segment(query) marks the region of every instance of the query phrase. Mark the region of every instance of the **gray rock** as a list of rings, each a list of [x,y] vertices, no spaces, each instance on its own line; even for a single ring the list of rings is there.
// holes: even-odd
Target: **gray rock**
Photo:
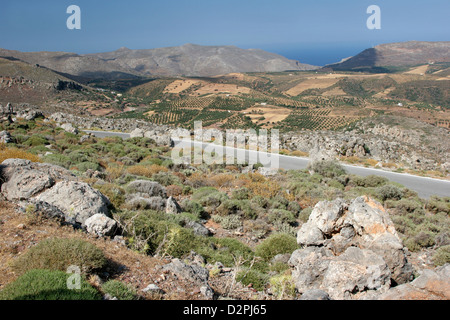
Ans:
[[[2,184],[1,189],[2,194],[10,201],[15,200],[25,200],[29,199],[45,189],[49,188],[54,185],[55,181],[50,176],[44,172],[31,168],[31,166],[20,166],[19,170],[17,165],[14,167],[8,167],[3,170],[3,176],[6,177],[6,182]]]
[[[195,286],[200,287],[200,291],[204,295],[206,299],[213,299],[214,292],[208,283],[209,275],[209,271],[206,269],[198,265],[189,265],[176,258],[172,260],[168,265],[163,266],[163,270],[167,270],[171,272],[178,277],[182,278],[187,281],[191,282]]]
[[[194,234],[198,235],[199,236],[210,236],[211,234],[210,230],[203,225],[203,224],[193,221],[188,221],[190,222],[186,223],[185,227],[193,230]]]
[[[31,161],[22,159],[6,159],[2,164],[2,177],[4,183],[2,184],[1,189],[2,194],[10,201],[19,200],[28,200],[46,189],[51,187],[59,180],[73,180],[77,178],[67,170],[58,166],[40,163],[32,163]]]
[[[132,195],[130,196],[132,197],[127,197],[126,204],[128,208],[135,210],[151,210],[162,211],[165,209],[165,205],[166,201],[162,198],[158,196],[148,197],[143,197],[136,194]]]
[[[407,250],[403,245],[388,214],[379,203],[366,197],[355,198],[348,206],[341,198],[331,202],[325,201],[319,202],[313,210],[308,220],[300,229],[297,236],[297,242],[306,248],[293,252],[288,263],[294,267],[292,275],[299,293],[311,289],[318,289],[325,290],[334,299],[372,298],[388,290],[391,280],[398,284],[406,282],[411,280],[412,272],[411,264],[407,261]]]
[[[6,144],[14,142],[14,141],[10,133],[6,131],[0,131],[0,143],[4,143]]]
[[[167,196],[166,189],[161,185],[158,182],[145,180],[134,180],[136,181],[132,181],[128,186],[128,189],[130,193],[139,194],[140,196],[147,197],[151,197],[158,196],[163,198],[167,198]]]
[[[175,199],[171,196],[167,199],[166,203],[166,207],[165,210],[167,214],[177,214],[182,212],[182,209]]]
[[[130,133],[130,138],[140,138],[144,137],[144,131],[141,129],[137,128]]]
[[[66,131],[66,132],[74,134],[78,134],[79,130],[74,127],[73,126],[71,123],[65,123],[60,126],[60,127]]]
[[[450,300],[450,264],[446,263],[444,266],[438,267],[433,270],[424,269],[420,276],[410,283],[407,283],[391,288],[385,293],[377,297],[381,300]]]
[[[143,292],[150,293],[160,294],[164,294],[164,291],[161,289],[155,284],[149,284],[147,287],[142,290]]]
[[[312,289],[304,292],[301,296],[299,300],[331,300],[331,299],[327,292],[324,291],[319,289]]]
[[[60,181],[51,188],[38,195],[36,198],[37,201],[45,202],[55,207],[64,213],[65,221],[72,224],[78,224],[84,227],[87,219],[94,215],[99,213],[108,216],[109,212],[108,207],[110,204],[109,200],[102,194],[98,191],[94,189],[88,184],[83,182],[69,181]]]
[[[116,221],[110,218],[103,214],[96,214],[85,220],[86,231],[90,233],[96,235],[100,237],[109,236],[113,236],[116,231],[118,226]]]

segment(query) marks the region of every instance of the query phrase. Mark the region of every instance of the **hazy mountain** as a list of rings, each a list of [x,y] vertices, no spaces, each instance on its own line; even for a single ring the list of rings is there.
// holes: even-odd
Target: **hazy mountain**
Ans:
[[[450,42],[429,42],[411,41],[406,42],[383,44],[365,50],[355,56],[335,64],[325,66],[337,70],[345,70],[363,68],[379,67],[392,66],[396,67],[423,64],[433,62],[450,62]]]
[[[141,76],[175,76],[179,75],[192,76],[210,76],[235,72],[273,72],[291,70],[311,70],[317,67],[301,63],[276,54],[257,49],[243,49],[233,46],[203,46],[191,44],[187,44],[182,46],[143,50],[132,50],[124,48],[111,52],[81,55],[63,52],[32,52],[28,53],[10,50],[0,49],[0,57],[13,57],[34,64],[42,65],[58,72],[79,77],[94,78],[123,78]]]

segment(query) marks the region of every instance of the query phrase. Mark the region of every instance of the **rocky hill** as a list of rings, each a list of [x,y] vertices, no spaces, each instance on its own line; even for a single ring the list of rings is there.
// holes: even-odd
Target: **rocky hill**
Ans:
[[[339,63],[326,66],[335,70],[349,70],[363,68],[393,66],[397,67],[431,63],[438,62],[450,62],[450,41],[440,42],[433,42],[411,41],[406,42],[382,44],[365,50],[353,57]]]
[[[140,76],[176,76],[180,75],[193,76],[211,76],[236,72],[272,72],[290,70],[312,70],[316,67],[285,58],[279,55],[256,49],[243,49],[233,46],[203,46],[191,44],[181,46],[143,50],[131,50],[125,47],[112,52],[80,55],[74,53],[58,52],[23,52],[0,49],[0,57],[13,57],[34,64],[40,64],[58,72],[84,78],[134,78]]]

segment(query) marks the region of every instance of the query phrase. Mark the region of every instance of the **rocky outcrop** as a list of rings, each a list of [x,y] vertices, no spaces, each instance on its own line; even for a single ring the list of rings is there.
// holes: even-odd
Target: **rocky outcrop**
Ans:
[[[367,197],[360,197],[348,203],[341,199],[319,202],[313,210],[308,221],[298,230],[297,241],[303,248],[295,251],[288,262],[294,268],[293,273],[297,289],[302,292],[312,289],[324,290],[334,299],[370,298],[388,290],[392,284],[401,284],[412,280],[412,267],[407,259],[408,251],[403,245],[387,213],[380,204]]]
[[[448,141],[450,132],[444,128],[440,128],[412,119],[390,117],[377,120],[377,124],[370,120],[366,120],[358,122],[357,128],[349,131],[309,131],[284,133],[280,137],[280,148],[295,151],[307,152],[312,160],[326,160],[354,156],[361,158],[368,158],[387,163],[391,162],[398,163],[413,169],[426,170],[440,170],[444,172],[448,167],[447,160],[450,156]],[[397,124],[390,124],[397,121]]]
[[[191,283],[193,287],[197,287],[206,299],[213,299],[214,295],[214,291],[213,290],[208,283],[209,275],[208,270],[196,264],[189,265],[176,258],[177,259],[172,259],[171,263],[164,266],[163,265],[163,269],[173,273],[174,275],[183,279]]]
[[[420,276],[410,283],[400,285],[390,289],[379,297],[380,300],[450,300],[450,264],[445,265],[434,270],[425,269]]]
[[[78,178],[67,170],[58,166],[40,163],[34,163],[28,160],[18,159],[7,159],[1,165],[1,193],[7,200],[16,202],[23,207],[33,206],[38,210],[52,217],[58,217],[62,219],[67,223],[77,226],[86,227],[86,220],[97,214],[109,215],[108,207],[110,203],[106,197],[86,183],[78,181]]]

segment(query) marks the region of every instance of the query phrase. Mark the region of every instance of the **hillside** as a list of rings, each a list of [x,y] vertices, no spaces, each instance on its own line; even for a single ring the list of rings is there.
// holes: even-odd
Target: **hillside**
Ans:
[[[372,48],[367,49],[356,55],[342,62],[326,66],[334,70],[347,70],[368,69],[378,67],[400,67],[439,62],[450,62],[450,42],[432,42],[410,41],[409,42],[391,43],[378,45]]]
[[[193,76],[211,76],[236,72],[272,72],[290,70],[310,70],[318,67],[299,63],[298,61],[290,60],[279,55],[256,49],[242,49],[232,46],[203,46],[191,44],[182,45],[184,46],[141,50],[132,50],[124,48],[111,52],[82,55],[62,52],[31,52],[27,53],[16,51],[0,49],[0,57],[13,57],[34,64],[39,64],[59,72],[83,78],[107,78],[111,79],[124,78],[134,79],[138,76],[176,76],[180,75]]]
[[[0,103],[24,103],[41,104],[49,100],[59,98],[69,99],[71,96],[78,95],[84,90],[83,86],[71,80],[44,67],[37,65],[31,65],[22,61],[0,58]]]
[[[318,162],[303,170],[282,170],[268,174],[254,166],[232,165],[176,165],[170,159],[171,149],[148,138],[98,138],[82,133],[68,133],[50,118],[27,120],[19,118],[14,123],[0,122],[0,129],[8,133],[10,142],[0,144],[0,274],[0,299],[51,299],[59,293],[58,299],[144,299],[153,300],[238,299],[242,300],[305,299],[394,299],[400,296],[406,299],[448,299],[449,244],[448,240],[450,203],[448,198],[421,199],[415,192],[378,176],[361,177],[349,174],[337,162]],[[66,287],[68,266],[77,266],[82,270],[84,290],[73,292]]]

